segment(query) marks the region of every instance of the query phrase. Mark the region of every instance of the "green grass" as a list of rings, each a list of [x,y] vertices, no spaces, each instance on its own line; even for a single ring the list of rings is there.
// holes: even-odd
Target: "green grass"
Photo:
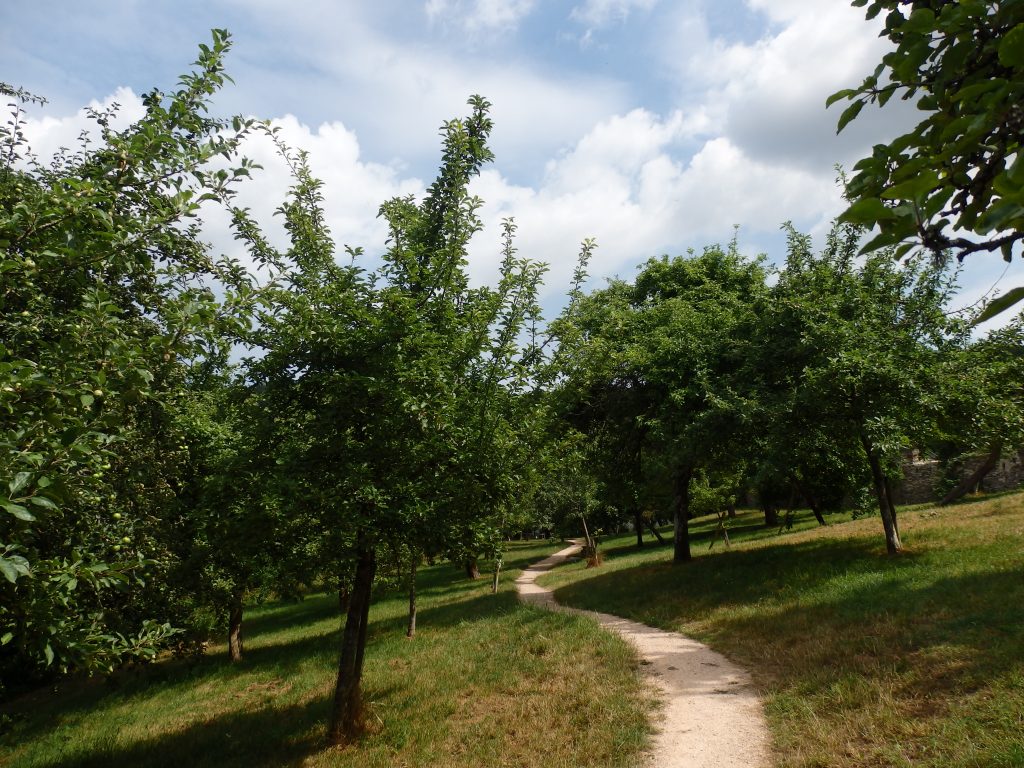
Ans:
[[[1024,495],[1016,494],[944,508],[915,508],[900,516],[906,553],[897,558],[886,557],[879,518],[851,521],[839,516],[830,527],[818,529],[809,514],[799,516],[792,532],[765,531],[756,512],[741,512],[734,524],[733,547],[727,551],[720,540],[708,550],[713,520],[696,520],[692,563],[673,566],[669,547],[650,547],[638,552],[627,535],[606,541],[604,566],[587,570],[580,563],[564,566],[540,579],[566,604],[613,613],[695,636],[751,670],[765,700],[778,766],[931,766],[935,768],[1006,768],[1024,766]]]
[[[246,657],[240,665],[227,664],[222,646],[194,661],[168,661],[103,680],[80,681],[55,691],[40,691],[3,708],[14,721],[0,740],[0,764],[29,767],[144,766],[359,766],[625,766],[635,764],[648,737],[651,700],[637,673],[635,657],[627,646],[586,620],[519,605],[512,584],[521,567],[558,549],[557,544],[512,544],[499,595],[490,595],[489,580],[467,581],[450,564],[421,570],[419,632],[413,642],[404,638],[405,596],[384,596],[373,605],[364,679],[370,731],[360,743],[341,749],[325,749],[325,723],[334,679],[340,635],[335,596],[317,595],[298,603],[276,603],[250,609],[246,623]]]

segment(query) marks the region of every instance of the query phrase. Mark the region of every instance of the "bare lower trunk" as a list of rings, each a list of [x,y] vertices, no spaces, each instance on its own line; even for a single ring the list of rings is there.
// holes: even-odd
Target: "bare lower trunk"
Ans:
[[[375,551],[364,541],[360,541],[357,548],[357,562],[350,603],[343,634],[336,687],[328,730],[328,742],[334,745],[344,744],[358,735],[362,729],[361,679],[372,588],[376,567]]]
[[[902,549],[901,543],[894,513],[895,509],[890,496],[888,483],[881,466],[880,460],[874,448],[867,437],[862,434],[861,439],[871,469],[874,488],[883,524],[886,542],[887,552],[891,555],[898,554]]]
[[[727,517],[730,519],[736,519],[736,504],[734,499],[728,503],[727,508]]]
[[[779,525],[778,514],[778,509],[772,503],[763,503],[763,509],[765,520],[765,527],[774,527]]]
[[[886,501],[895,532],[898,539],[899,533],[899,526],[897,512],[894,500],[894,493],[891,479],[887,476],[883,475],[884,479],[884,485],[886,493]]]
[[[647,524],[648,528],[662,546],[666,543],[664,538],[661,534],[657,529],[653,521],[649,521]]]
[[[409,600],[407,630],[407,637],[411,639],[415,637],[416,630],[417,608],[416,581],[418,562],[418,556],[414,554],[412,558],[409,579]]]
[[[808,504],[815,518],[819,525],[824,526],[827,524],[823,516],[822,508],[817,499],[798,478],[794,474],[792,481],[800,494]]]
[[[467,578],[472,579],[478,579],[481,575],[476,557],[471,557],[466,559],[465,564],[465,570]]]
[[[991,445],[986,458],[970,476],[964,479],[953,489],[943,497],[939,504],[946,505],[961,498],[976,487],[996,466],[1001,455],[1003,445],[1002,441],[997,441]]]
[[[639,509],[634,512],[634,524],[636,535],[637,544],[635,545],[639,548],[643,548],[644,545],[643,534],[644,521],[642,512]]]
[[[343,613],[347,613],[351,599],[351,583],[347,581],[343,581],[339,583],[338,594],[338,599],[339,611]]]
[[[673,563],[688,562],[691,558],[688,525],[690,509],[690,483],[692,475],[692,467],[686,466],[678,469],[674,481],[675,486],[674,507],[674,546]]]
[[[596,547],[594,542],[590,535],[585,516],[581,515],[581,520],[585,535],[586,547],[590,550],[591,554],[595,554]]]
[[[243,654],[242,624],[243,620],[243,604],[241,592],[236,592],[232,597],[229,614],[229,624],[228,641],[229,657],[232,662],[238,662],[242,660]]]
[[[496,594],[498,590],[501,569],[503,563],[502,558],[500,555],[495,559],[491,590],[492,594]]]

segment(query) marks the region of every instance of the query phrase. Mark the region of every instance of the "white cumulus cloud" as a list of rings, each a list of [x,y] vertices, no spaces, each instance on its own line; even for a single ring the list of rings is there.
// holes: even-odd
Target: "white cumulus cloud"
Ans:
[[[655,6],[658,0],[587,0],[581,4],[574,7],[570,14],[571,18],[589,27],[603,27],[615,22],[625,21],[633,10],[649,10]]]
[[[471,33],[484,31],[489,32],[500,32],[513,30],[519,25],[520,21],[534,10],[537,0],[427,0],[424,9],[429,21],[456,25]]]

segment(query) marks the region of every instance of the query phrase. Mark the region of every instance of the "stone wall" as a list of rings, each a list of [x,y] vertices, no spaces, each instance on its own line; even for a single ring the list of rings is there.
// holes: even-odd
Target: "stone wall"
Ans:
[[[901,505],[922,503],[937,500],[936,487],[943,474],[943,468],[940,462],[934,459],[920,459],[914,458],[905,461],[902,467],[903,479],[897,483],[893,489],[894,502]]]
[[[919,457],[915,451],[907,456],[902,468],[904,477],[894,488],[895,500],[897,504],[913,504],[938,501],[940,497],[937,489],[945,470],[938,460]],[[1024,484],[1024,451],[1013,454],[1004,454],[997,465],[981,482],[979,490],[990,492],[996,492],[1015,489]],[[985,459],[985,455],[977,455],[963,462],[958,476],[967,478]]]

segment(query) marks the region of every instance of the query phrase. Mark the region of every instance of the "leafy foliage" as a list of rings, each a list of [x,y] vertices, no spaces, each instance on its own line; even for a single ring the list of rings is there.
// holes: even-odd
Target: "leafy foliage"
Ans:
[[[858,88],[842,90],[829,97],[828,104],[844,99],[852,101],[839,120],[839,130],[856,117],[866,103],[886,104],[894,95],[912,101],[927,115],[913,131],[874,148],[871,156],[859,162],[849,186],[851,203],[842,220],[880,229],[880,234],[864,249],[901,244],[900,255],[917,242],[937,253],[953,248],[960,257],[976,251],[999,249],[1009,261],[1014,243],[1024,240],[1024,159],[1019,152],[1024,117],[1024,7],[1018,2],[917,2],[910,4],[888,0],[854,0],[853,6],[866,7],[869,20],[885,13],[883,34],[896,45]],[[950,236],[953,227],[978,237]]]
[[[244,325],[240,312],[249,290],[242,268],[229,260],[213,258],[199,236],[197,217],[201,204],[229,201],[235,181],[248,175],[250,165],[237,157],[237,145],[251,127],[245,120],[219,121],[205,116],[209,98],[225,82],[220,61],[229,44],[226,33],[215,31],[212,46],[203,46],[195,71],[183,77],[175,94],[153,91],[145,97],[146,114],[122,132],[111,128],[112,112],[93,112],[101,140],[43,166],[27,152],[21,131],[22,107],[16,103],[3,134],[5,153],[0,171],[0,246],[6,251],[0,270],[0,501],[0,590],[4,675],[30,673],[34,667],[107,668],[127,654],[146,657],[173,631],[161,612],[170,598],[160,581],[174,564],[175,495],[190,456],[175,421],[176,400],[197,360],[215,357]],[[215,300],[213,287],[228,298]]]

